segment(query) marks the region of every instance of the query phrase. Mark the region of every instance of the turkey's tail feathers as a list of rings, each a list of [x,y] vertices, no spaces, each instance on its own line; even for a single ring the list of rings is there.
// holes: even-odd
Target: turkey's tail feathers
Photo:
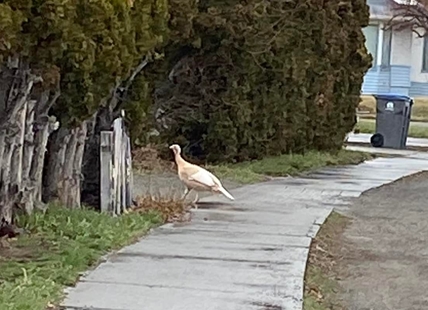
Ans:
[[[234,200],[235,200],[233,196],[225,189],[223,187],[219,187],[219,191],[225,196],[228,198],[233,201]]]

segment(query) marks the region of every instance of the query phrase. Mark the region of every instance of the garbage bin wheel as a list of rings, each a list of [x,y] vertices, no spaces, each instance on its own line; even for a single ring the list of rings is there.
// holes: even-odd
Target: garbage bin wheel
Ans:
[[[371,137],[370,142],[373,147],[382,147],[384,143],[384,138],[382,134],[378,133],[376,133]]]

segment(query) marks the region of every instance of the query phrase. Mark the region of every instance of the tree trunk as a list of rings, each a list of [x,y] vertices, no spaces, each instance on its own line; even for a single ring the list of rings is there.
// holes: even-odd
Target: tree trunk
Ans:
[[[83,155],[84,151],[88,125],[88,121],[84,121],[79,127],[70,130],[62,127],[52,138],[49,144],[49,156],[45,173],[46,182],[45,184],[43,201],[49,201],[57,198],[64,206],[71,208],[79,208],[81,205],[81,175]]]
[[[8,153],[7,161],[5,163],[8,167],[6,170],[6,175],[9,175],[8,180],[10,185],[8,196],[9,194],[8,201],[11,204],[7,207],[11,210],[20,199],[20,194],[23,188],[23,176],[22,172],[24,144],[26,122],[27,106],[27,101],[18,112],[14,123],[14,127],[10,136],[10,140],[11,142],[9,146]],[[10,219],[9,223],[13,222]]]
[[[70,137],[68,128],[61,127],[58,131],[54,132],[50,137],[48,141],[48,149],[47,156],[45,161],[45,165],[43,186],[43,201],[46,202],[56,199],[60,196],[58,195],[59,181],[59,177],[62,171],[62,163],[63,165],[66,150],[66,146]]]
[[[0,220],[4,220],[9,223],[13,223],[13,207],[20,207],[24,212],[31,213],[41,202],[42,173],[43,165],[46,148],[47,137],[53,129],[51,118],[47,117],[47,112],[59,96],[59,88],[51,97],[51,91],[43,89],[42,79],[32,74],[28,64],[17,58],[9,61],[6,66],[0,69],[0,205]]]
[[[44,168],[45,156],[47,148],[48,139],[51,133],[55,130],[57,126],[55,117],[44,117],[38,121],[36,125],[34,140],[34,153],[31,168],[30,174],[30,178],[33,184],[34,196],[35,201],[42,202],[43,184],[43,172]]]
[[[2,78],[6,76],[5,81],[0,80],[0,84],[3,82],[10,86],[9,89],[1,89],[0,104],[0,153],[2,156],[0,170],[0,220],[9,223],[13,223],[13,208],[19,197],[22,187],[22,174],[23,154],[26,125],[27,104],[35,82],[40,81],[36,76],[31,75],[26,63],[18,62],[9,62],[9,67],[2,70]],[[13,77],[12,82],[9,76]]]
[[[37,101],[33,100],[27,102],[26,116],[26,120],[24,138],[23,158],[22,163],[22,195],[20,203],[25,213],[29,214],[33,211],[34,207],[34,198],[33,191],[34,193],[33,183],[30,176],[31,167],[33,159],[34,151],[34,125],[33,127],[34,119],[34,114]]]
[[[83,159],[86,141],[88,126],[89,121],[87,122],[83,122],[79,129],[77,133],[77,138],[76,155],[74,161],[74,172],[73,176],[74,180],[74,187],[72,196],[73,200],[69,203],[77,205],[80,207],[81,203],[81,198],[82,176],[82,169]]]

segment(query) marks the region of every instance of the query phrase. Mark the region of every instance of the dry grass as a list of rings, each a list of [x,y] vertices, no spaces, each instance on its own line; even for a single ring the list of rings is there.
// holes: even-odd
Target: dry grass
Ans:
[[[346,309],[341,304],[338,295],[340,288],[338,281],[339,275],[336,267],[342,258],[340,255],[343,241],[342,237],[345,229],[350,222],[350,219],[333,211],[321,228],[311,245],[309,253],[309,257],[305,277],[304,306],[304,310],[342,310]]]
[[[420,97],[418,98],[414,98],[414,104],[412,110],[412,121],[428,121],[428,97]],[[362,100],[359,105],[359,111],[366,112],[367,114],[364,113],[361,117],[364,118],[374,118],[376,111],[376,99],[372,96],[367,96],[365,95],[360,97]]]
[[[155,211],[160,214],[162,218],[162,222],[166,223],[177,222],[185,222],[190,221],[191,217],[190,208],[191,210],[191,205],[185,202],[184,200],[158,196],[151,196],[137,197],[136,202],[136,206],[131,209],[131,212],[141,212],[145,214],[150,211]]]
[[[408,136],[414,138],[428,138],[428,126],[421,126],[421,123],[416,122],[412,123],[411,122],[409,129]],[[359,132],[364,133],[371,133],[371,134],[375,133],[376,125],[375,120],[367,119],[361,119],[361,117],[358,123],[355,128],[359,130]]]
[[[191,204],[188,199],[184,200],[182,198],[184,188],[178,186],[178,182],[171,180],[172,177],[176,178],[175,174],[165,174],[165,172],[172,172],[170,166],[174,167],[174,162],[165,161],[159,158],[157,151],[153,149],[146,148],[143,152],[137,151],[137,154],[149,153],[157,156],[146,157],[144,161],[144,169],[140,170],[140,177],[144,177],[144,182],[141,178],[138,183],[133,185],[143,189],[134,200],[135,206],[128,211],[133,212],[140,212],[145,213],[152,210],[159,213],[164,223],[177,221],[181,222],[190,220],[190,214]],[[138,157],[137,159],[138,164],[142,162]],[[188,196],[189,199],[192,192]]]

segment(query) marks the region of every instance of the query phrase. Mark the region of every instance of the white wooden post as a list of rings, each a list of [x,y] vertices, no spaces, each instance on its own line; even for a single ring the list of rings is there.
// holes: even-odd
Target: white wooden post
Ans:
[[[120,181],[121,185],[121,213],[122,211],[123,213],[126,208],[126,141],[127,141],[126,137],[126,133],[122,130],[121,143],[121,161],[122,159],[121,166],[121,177]]]
[[[101,212],[114,212],[114,207],[112,198],[113,170],[112,154],[113,148],[113,132],[109,131],[101,131],[100,136],[100,206]]]
[[[124,113],[122,110],[121,117],[114,120],[112,127],[112,131],[105,131],[101,132],[101,139],[100,143],[101,153],[101,178],[100,203],[102,212],[112,212],[113,215],[121,215],[128,207],[132,206],[132,189],[133,185],[132,166],[132,161],[130,139],[124,129],[124,123],[123,119]]]
[[[126,136],[126,205],[128,208],[132,206],[133,190],[133,183],[132,164],[131,145],[129,136]]]
[[[115,197],[115,201],[114,203],[115,207],[114,211],[116,215],[120,215],[121,201],[121,185],[120,187],[121,179],[121,167],[122,163],[121,156],[121,151],[122,125],[122,120],[123,119],[119,118],[114,121],[113,126],[113,132],[114,148],[113,155],[114,153],[113,160],[113,178],[114,176],[113,184],[114,188],[113,189]]]
[[[379,23],[378,28],[378,38],[377,55],[377,59],[375,59],[375,62],[377,66],[381,66],[382,62],[383,52],[383,42],[384,32],[383,27],[384,29],[384,25],[383,23]]]

